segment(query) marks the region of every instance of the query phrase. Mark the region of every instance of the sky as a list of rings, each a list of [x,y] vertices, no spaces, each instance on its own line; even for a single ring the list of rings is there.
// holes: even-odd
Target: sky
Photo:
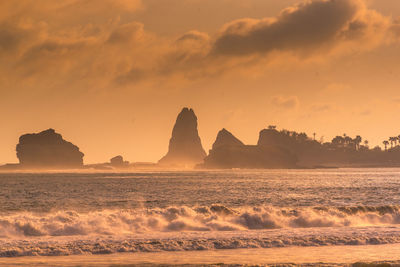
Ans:
[[[400,109],[400,2],[396,0],[167,0],[8,0],[0,2],[0,163],[17,162],[15,148],[20,135],[53,128],[67,140],[79,146],[85,156],[84,163],[105,162],[117,154],[132,162],[157,161],[167,152],[170,135],[177,115],[184,106],[193,108],[198,118],[200,136],[206,152],[210,149],[219,129],[226,128],[246,144],[256,144],[260,130],[274,124],[279,128],[317,134],[317,138],[328,142],[336,135],[360,135],[372,145],[380,145],[385,138],[400,135],[400,124],[397,123]]]

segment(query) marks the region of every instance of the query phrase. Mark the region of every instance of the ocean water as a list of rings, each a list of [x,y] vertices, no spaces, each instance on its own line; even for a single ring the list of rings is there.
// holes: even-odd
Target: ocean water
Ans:
[[[58,258],[64,263],[76,259],[83,261],[90,259],[97,264],[110,262],[121,263],[131,262],[136,264],[154,259],[150,264],[177,263],[238,263],[233,259],[247,259],[240,264],[269,264],[273,263],[326,261],[340,263],[363,260],[374,261],[400,261],[400,169],[330,169],[326,170],[258,170],[203,171],[116,173],[0,173],[0,264],[8,264],[26,262],[29,266],[38,261],[45,266],[47,256],[51,256],[52,266]],[[167,261],[168,255],[177,255],[178,259]],[[314,258],[304,259],[304,255],[314,255]],[[317,258],[324,253],[332,257]],[[211,255],[217,255],[213,258],[204,260]],[[333,251],[338,251],[336,256],[331,255]],[[351,249],[359,252],[347,253]]]

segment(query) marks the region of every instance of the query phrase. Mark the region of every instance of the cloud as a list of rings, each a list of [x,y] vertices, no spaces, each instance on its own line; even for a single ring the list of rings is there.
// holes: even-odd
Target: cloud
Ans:
[[[320,103],[316,103],[318,104],[314,104],[311,106],[311,110],[314,112],[320,113],[322,112],[326,112],[332,110],[332,105],[328,104]]]
[[[117,27],[116,29],[112,31],[107,41],[109,43],[114,44],[131,42],[135,40],[138,40],[144,33],[144,25],[140,23],[136,22],[129,22],[131,23],[124,24]]]
[[[290,110],[291,109],[296,109],[299,105],[299,101],[297,97],[298,96],[273,96],[271,100],[271,104],[279,108],[284,109]]]
[[[358,0],[315,0],[306,2],[284,9],[276,18],[267,18],[259,20],[251,19],[243,19],[231,22],[224,26],[214,44],[212,53],[216,55],[235,56],[240,56],[258,53],[260,54],[275,51],[305,51],[312,52],[330,49],[336,45],[347,41],[364,39],[372,31],[383,31],[386,24],[387,19],[375,12],[367,9],[363,2]]]
[[[40,39],[44,29],[46,26],[42,23],[36,23],[22,22],[16,23],[4,22],[0,24],[0,57],[5,55],[9,55],[9,53],[13,53],[17,52]]]
[[[206,33],[201,32],[193,30],[194,31],[190,31],[184,34],[180,37],[177,40],[177,42],[193,41],[200,42],[204,42],[209,40],[209,35]]]
[[[205,77],[216,77],[241,71],[245,73],[274,61],[269,61],[271,54],[278,59],[285,53],[301,54],[300,61],[304,58],[310,58],[319,53],[325,56],[329,52],[349,47],[359,50],[380,44],[388,30],[393,34],[398,30],[396,23],[376,12],[368,9],[361,0],[317,0],[307,1],[285,9],[275,17],[260,19],[243,19],[233,21],[223,26],[216,35],[194,30],[183,33],[180,37],[169,38],[149,32],[143,23],[133,20],[131,15],[142,7],[141,0],[106,0],[102,1],[88,0],[68,0],[62,1],[42,0],[40,7],[35,0],[0,1],[0,59],[7,63],[0,67],[0,79],[13,79],[19,82],[29,78],[29,84],[37,83],[36,88],[43,83],[55,85],[68,81],[76,83],[84,81],[91,86],[104,87],[124,86],[141,82],[165,81],[169,80],[174,82],[201,79]]]
[[[399,40],[400,38],[400,18],[395,18],[397,19],[394,19],[390,27],[391,32],[393,35],[395,39]]]
[[[53,27],[65,26],[84,23],[93,23],[101,21],[107,21],[112,17],[119,16],[124,14],[131,13],[143,8],[141,0],[104,0],[100,1],[96,0],[65,0],[61,1],[47,0],[40,0],[40,4],[37,0],[10,0],[6,1],[0,1],[0,21],[4,21],[21,20],[21,18],[38,21],[39,20],[51,22]]]
[[[281,58],[289,57],[302,60],[307,59],[319,58],[329,59],[329,55],[333,55],[357,51],[369,50],[383,43],[390,27],[390,19],[374,11],[367,8],[362,0],[315,0],[303,2],[297,5],[284,9],[277,17],[260,19],[242,19],[233,21],[223,26],[216,36],[194,30],[185,33],[164,48],[164,53],[151,69],[148,77],[174,77],[179,76],[181,80],[200,79],[206,77],[218,77],[226,74],[242,72],[249,73],[251,69],[276,62]],[[136,78],[138,69],[136,67],[122,75],[127,78],[132,72]],[[121,79],[117,80],[129,81],[131,79]]]

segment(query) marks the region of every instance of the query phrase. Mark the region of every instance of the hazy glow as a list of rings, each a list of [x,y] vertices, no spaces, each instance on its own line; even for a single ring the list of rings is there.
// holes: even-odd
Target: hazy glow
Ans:
[[[0,2],[0,109],[2,129],[0,137],[0,163],[16,161],[15,148],[20,134],[54,128],[67,139],[79,146],[85,154],[85,163],[104,161],[120,153],[129,161],[156,161],[166,153],[169,139],[175,118],[183,106],[193,107],[199,119],[199,133],[206,151],[210,148],[219,129],[226,127],[245,143],[255,143],[260,129],[272,123],[284,128],[325,136],[326,141],[336,134],[361,135],[373,145],[380,144],[384,137],[400,134],[400,127],[394,123],[399,110],[400,96],[398,89],[400,50],[400,3],[395,0],[314,0],[310,1],[238,0],[203,1],[191,0],[120,0],[116,1],[72,0],[63,1],[39,0],[12,0]]]

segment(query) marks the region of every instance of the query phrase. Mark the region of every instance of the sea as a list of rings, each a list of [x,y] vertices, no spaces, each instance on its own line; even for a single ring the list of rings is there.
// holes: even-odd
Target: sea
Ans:
[[[385,264],[400,266],[400,169],[393,168],[357,169],[258,170],[168,171],[108,172],[44,172],[0,173],[0,266],[199,266],[360,266],[364,263]]]

